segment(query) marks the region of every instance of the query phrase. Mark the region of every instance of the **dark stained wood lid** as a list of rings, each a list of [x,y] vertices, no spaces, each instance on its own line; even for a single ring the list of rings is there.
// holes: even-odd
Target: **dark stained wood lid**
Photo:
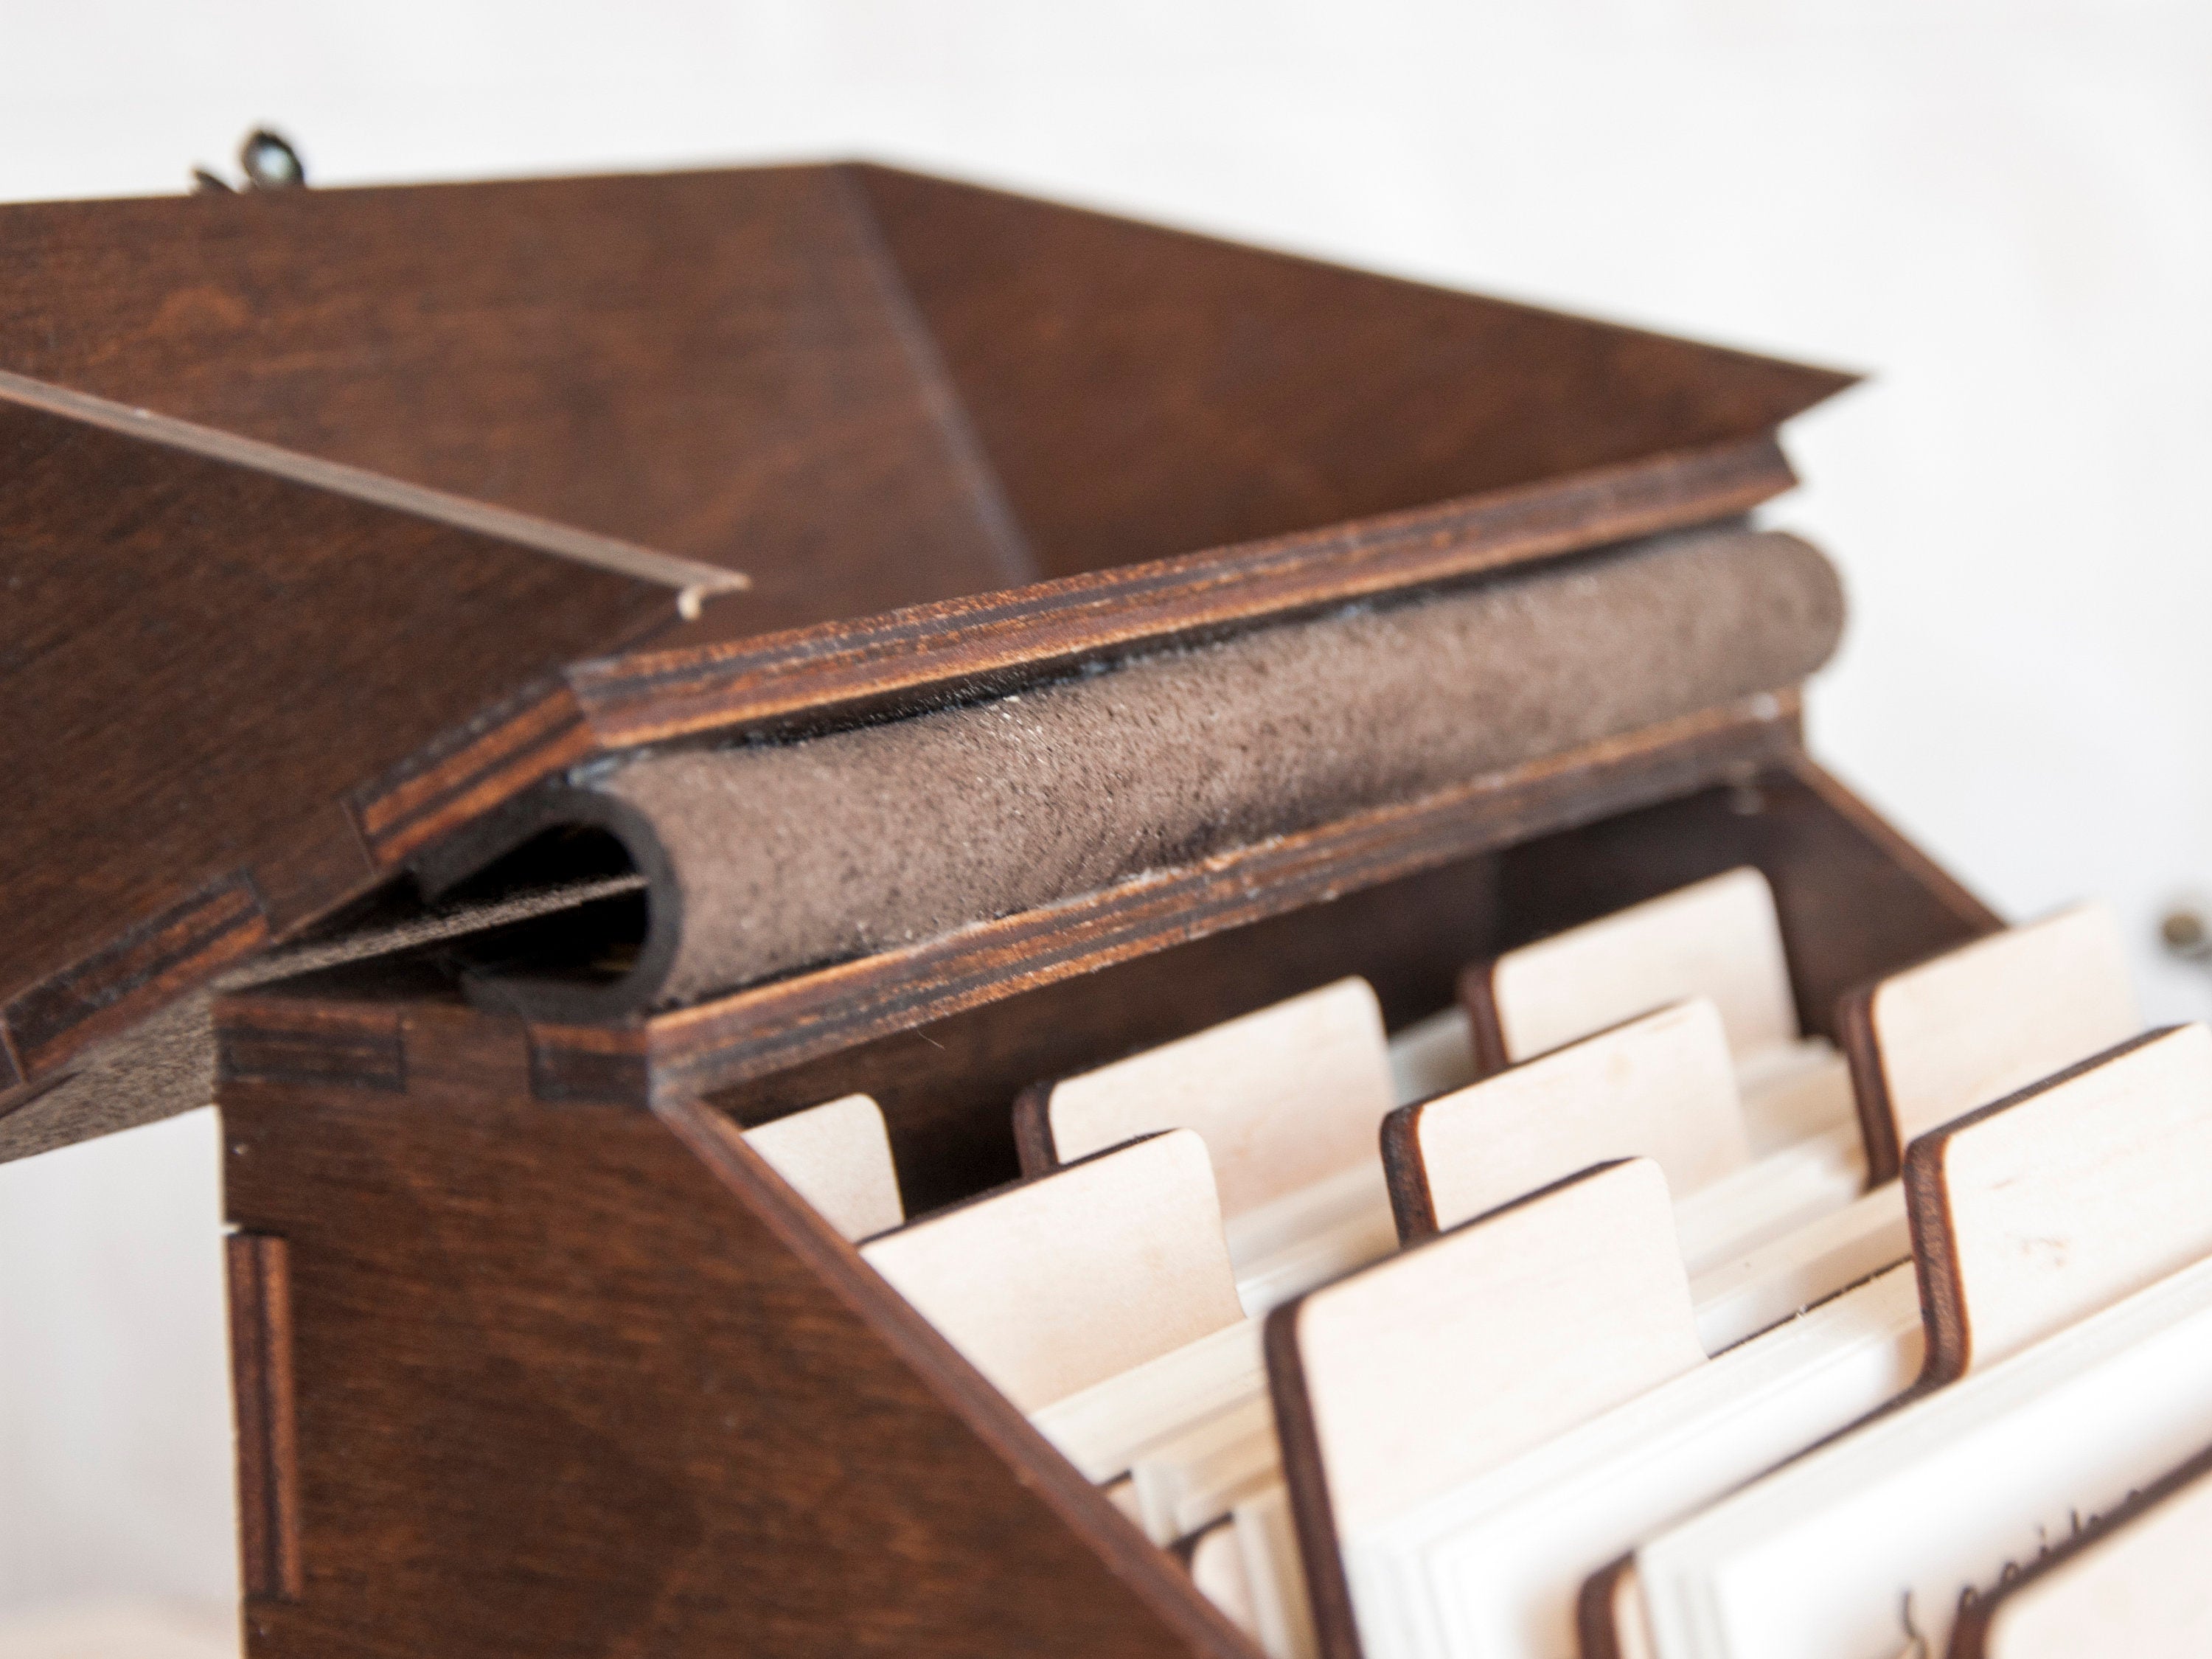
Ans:
[[[0,206],[0,1116],[68,1072],[82,1055],[266,945],[332,913],[533,782],[611,747],[834,720],[1024,678],[1094,655],[1743,510],[1790,483],[1771,430],[1849,377],[1356,272],[875,167],[834,165],[652,176]]]

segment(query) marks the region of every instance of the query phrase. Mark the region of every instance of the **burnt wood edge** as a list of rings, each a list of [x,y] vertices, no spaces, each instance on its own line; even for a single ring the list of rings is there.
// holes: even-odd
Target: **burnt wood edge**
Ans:
[[[1495,957],[1471,963],[1462,970],[1457,981],[1459,1003],[1468,1019],[1475,1075],[1480,1080],[1508,1069],[1513,1062],[1508,1051],[1494,985],[1494,977],[1498,958]]]
[[[1974,1361],[1972,1312],[1958,1247],[1958,1236],[1947,1176],[1947,1155],[1951,1139],[1983,1121],[2171,1034],[2178,1027],[2167,1026],[2149,1030],[2098,1053],[2000,1099],[1962,1115],[1916,1138],[1905,1151],[1901,1177],[1925,1331],[1924,1365],[1917,1386],[1925,1389],[1958,1381],[1971,1370]]]
[[[592,757],[598,750],[581,709],[564,681],[551,677],[529,684],[441,736],[378,779],[355,790],[347,803],[371,859],[380,872],[396,869],[423,847],[495,811],[532,785]]]
[[[1397,1108],[1384,1115],[1379,1131],[1380,1153],[1399,1242],[1401,1248],[1435,1235],[1439,1228],[1419,1137],[1419,1121],[1429,1103],[1424,1100]]]
[[[1962,1594],[1945,1659],[1988,1659],[1987,1642],[1990,1629],[2007,1601],[2120,1528],[2130,1523],[2212,1472],[2212,1446],[2208,1446],[2107,1511],[2081,1521],[2065,1540],[2045,1546],[2026,1566],[2009,1567],[1997,1586],[1986,1595],[1971,1587]]]
[[[1835,1006],[1835,1028],[1850,1073],[1868,1161],[1869,1189],[1898,1176],[1903,1155],[1873,1016],[1874,999],[1882,982],[1959,948],[1950,945],[1845,992]],[[2003,919],[1802,750],[1786,761],[1787,770],[1914,879],[1977,939],[2003,929]]]
[[[1363,1653],[1344,1568],[1327,1475],[1304,1374],[1297,1326],[1308,1296],[1301,1296],[1268,1313],[1262,1328],[1263,1356],[1284,1474],[1318,1649],[1323,1659],[1362,1659]]]
[[[0,368],[0,403],[12,404],[143,444],[178,451],[574,562],[668,590],[672,611],[680,594],[701,597],[749,589],[751,579],[740,573],[485,501],[426,485]]]
[[[1049,1104],[1056,1083],[1042,1081],[1026,1085],[1018,1095],[1012,1106],[1012,1124],[1020,1172],[1026,1178],[1049,1173],[1060,1166],[1050,1124]]]
[[[1021,1480],[1192,1652],[1217,1659],[1261,1659],[1256,1648],[1176,1569],[1171,1557],[1154,1546],[915,1310],[864,1262],[854,1248],[767,1165],[727,1117],[692,1096],[672,1096],[655,1103],[653,1112],[727,1189],[833,1291],[999,1458],[1017,1471]]]
[[[1884,979],[1856,987],[1838,1000],[1834,1018],[1839,1044],[1847,1063],[1867,1165],[1867,1184],[1869,1190],[1899,1176],[1903,1153],[1879,1038],[1874,1028],[1873,1005]]]
[[[1577,1596],[1575,1620],[1580,1659],[1625,1659],[1619,1644],[1616,1605],[1622,1584],[1635,1567],[1633,1553],[1618,1558],[1586,1578]]]
[[[1364,1659],[1304,1369],[1297,1327],[1305,1304],[1348,1280],[1403,1260],[1403,1251],[1281,1304],[1267,1315],[1262,1330],[1263,1353],[1282,1462],[1318,1644],[1323,1659]],[[1538,1203],[1633,1159],[1611,1159],[1597,1163],[1494,1207],[1409,1247],[1426,1249],[1468,1230]]]
[[[287,1242],[273,1236],[235,1232],[224,1240],[232,1360],[242,1588],[248,1600],[298,1601],[303,1592],[304,1577],[301,1553],[291,1304]]]
[[[0,1094],[0,1116],[23,1103],[27,1092],[52,1080],[88,1048],[127,1030],[187,990],[261,948],[272,938],[265,908],[251,877],[240,872],[210,882],[185,898],[145,918],[67,968],[17,993],[0,1011],[0,1040],[3,1040],[14,1087]]]

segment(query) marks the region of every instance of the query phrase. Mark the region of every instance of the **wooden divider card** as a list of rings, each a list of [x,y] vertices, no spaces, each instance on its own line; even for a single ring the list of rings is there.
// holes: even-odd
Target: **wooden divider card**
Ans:
[[[1766,1164],[1778,1165],[1770,1200],[1760,1205],[1754,1192],[1729,1200],[1733,1237],[1698,1222],[1699,1197],[1676,1206],[1677,1229],[1706,1236],[1705,1271],[1693,1285],[1697,1329],[1705,1351],[1715,1353],[1910,1255],[1903,1202],[1895,1188],[1854,1205],[1859,1165],[1838,1168],[1824,1148],[1814,1160],[1826,1178],[1806,1182],[1798,1149],[1749,1165],[1728,1053],[1713,1006],[1701,999],[1624,1024],[1437,1099],[1401,1109],[1385,1121],[1382,1147],[1403,1231],[1419,1237],[1437,1219],[1452,1225],[1609,1159],[1648,1155],[1670,1176],[1725,1200],[1718,1188],[1745,1182]],[[1135,1511],[1149,1537],[1164,1545],[1229,1515],[1238,1503],[1281,1476],[1273,1406],[1261,1391],[1231,1399],[1248,1362],[1257,1371],[1256,1346],[1225,1334],[1038,1415],[1037,1423],[1095,1480],[1127,1468]],[[1142,1395],[1161,1402],[1140,1410],[1122,1404]]]
[[[1180,1127],[1200,1134],[1212,1158],[1231,1249],[1248,1307],[1255,1312],[1394,1249],[1396,1241],[1377,1153],[1377,1125],[1396,1102],[1380,1007],[1366,981],[1353,977],[1078,1076],[1026,1091],[1016,1106],[1016,1136],[1026,1171],[1039,1172],[1145,1133]]]
[[[1964,1608],[1954,1630],[1948,1659],[2080,1659],[2080,1656],[2111,1653],[2133,1659],[2200,1659],[2212,1650],[2212,1576],[2204,1570],[2212,1554],[2212,1452],[2208,1450],[2147,1490],[2117,1525],[2085,1530],[1992,1595]]]
[[[1904,1147],[1926,1132],[2135,1036],[2142,1030],[2117,919],[2107,907],[2090,903],[1979,939],[1887,978],[1847,998],[1840,1012],[1844,1041],[1850,1058],[1872,1180],[1886,1181],[1898,1173]]]
[[[1517,949],[1469,969],[1462,982],[1478,1065],[1493,1072],[1668,1005],[1701,995],[1713,1002],[1720,1016],[1739,1077],[1754,1152],[1768,1152],[1848,1120],[1853,1112],[1845,1063],[1825,1041],[1802,1035],[1773,893],[1763,873],[1746,866]]]
[[[885,1122],[878,1103],[866,1094],[856,1094],[808,1109],[744,1132],[743,1138],[779,1176],[829,1220],[846,1239],[852,1242],[899,1226],[904,1218]]]
[[[1678,1235],[1708,1350],[1714,1352],[1910,1255],[1903,1199],[1893,1188],[1863,1199],[1856,1127],[1848,1125],[1752,1161],[1725,1036],[1714,1004],[1700,997],[1562,1047],[1450,1094],[1397,1109],[1384,1122],[1382,1152],[1402,1237],[1425,1237],[1605,1159],[1644,1156],[1658,1161],[1675,1196]]]
[[[2112,1510],[2212,1438],[2212,1032],[2191,1025],[2150,1034],[1920,1139],[1908,1152],[1905,1176],[1926,1315],[1928,1392],[1648,1540],[1634,1558],[1655,1651],[1663,1659],[1875,1659],[1942,1651],[1963,1596],[1987,1594],[2085,1521]]]
[[[1194,1132],[1166,1132],[941,1212],[860,1245],[860,1255],[921,1310],[978,1370],[1024,1412],[1035,1413],[1096,1383],[1242,1322],[1205,1145]]]
[[[1382,1157],[1400,1236],[1408,1241],[1443,1231],[1602,1161],[1643,1155],[1657,1162],[1677,1200],[1749,1164],[1751,1158],[1723,1026],[1714,1003],[1701,996],[1624,1024],[1442,1097],[1396,1109],[1383,1121]]]
[[[1339,1548],[1484,1473],[1531,1445],[1705,1363],[1674,1242],[1665,1177],[1650,1160],[1632,1160],[1589,1171],[1311,1293],[1270,1314],[1266,1337],[1270,1382],[1321,1651],[1339,1659],[1359,1653],[1358,1626]]]
[[[1904,1264],[1479,1476],[1342,1540],[1346,1571],[1368,1659],[1553,1659],[1577,1648],[1578,1600],[1587,1582],[1647,1534],[1885,1405],[1911,1385],[1921,1364],[1921,1320],[1912,1269]],[[1583,1636],[1583,1659],[1598,1659],[1594,1633]]]

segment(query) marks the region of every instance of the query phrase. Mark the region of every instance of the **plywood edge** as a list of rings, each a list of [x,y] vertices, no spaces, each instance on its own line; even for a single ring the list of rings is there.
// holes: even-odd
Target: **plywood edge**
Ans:
[[[1060,1166],[1050,1127],[1049,1109],[1053,1083],[1042,1081],[1025,1085],[1016,1097],[1012,1110],[1012,1127],[1019,1168],[1025,1178],[1045,1174]]]
[[[298,1601],[305,1589],[300,1539],[298,1448],[293,1366],[293,1337],[289,1251],[283,1237],[240,1232],[224,1239],[233,1383],[242,1592],[249,1601]]]
[[[1458,1001],[1468,1019],[1476,1078],[1492,1077],[1508,1068],[1512,1062],[1509,1054],[1495,980],[1498,960],[1495,957],[1469,963],[1457,978]]]
[[[1419,1118],[1430,1102],[1416,1102],[1395,1109],[1384,1117],[1380,1132],[1381,1156],[1395,1222],[1401,1248],[1432,1237],[1439,1231],[1419,1131]]]
[[[1978,1127],[2026,1102],[2057,1089],[2188,1028],[2167,1027],[2139,1036],[1920,1136],[1905,1152],[1901,1175],[1923,1315],[1925,1352],[1922,1387],[1956,1382],[1975,1367],[1972,1286],[1967,1283],[1961,1249],[1960,1219],[1953,1203],[1946,1165],[1951,1146]]]
[[[1474,576],[1626,539],[1732,518],[1794,486],[1796,477],[1771,434],[1738,439],[1338,526],[728,643],[615,657],[575,665],[568,679],[605,748],[784,728],[794,716],[815,723],[933,706],[1076,668],[1103,655],[1182,643],[1389,592]]]
[[[1835,1016],[1837,1033],[1850,1079],[1856,1116],[1868,1164],[1868,1182],[1870,1188],[1899,1177],[1904,1150],[1898,1140],[1895,1109],[1888,1091],[1873,1022],[1873,999],[1881,981],[1875,981],[1854,988],[1838,999]]]
[[[856,1249],[771,1170],[728,1118],[696,1098],[678,1096],[656,1103],[654,1112],[721,1183],[886,1344],[925,1386],[1086,1546],[1152,1614],[1172,1630],[1188,1652],[1212,1659],[1260,1659],[1256,1647],[1201,1595],[1169,1556],[1157,1548],[923,1317],[862,1261]]]
[[[672,608],[680,601],[693,611],[706,596],[744,591],[750,579],[738,573],[508,508],[48,382],[0,369],[0,399],[144,442],[248,469],[321,491],[490,538],[671,590]]]
[[[1334,1505],[1306,1381],[1299,1329],[1307,1298],[1303,1296],[1269,1312],[1263,1326],[1263,1354],[1294,1533],[1302,1562],[1316,1643],[1322,1659],[1364,1659],[1334,1515]]]

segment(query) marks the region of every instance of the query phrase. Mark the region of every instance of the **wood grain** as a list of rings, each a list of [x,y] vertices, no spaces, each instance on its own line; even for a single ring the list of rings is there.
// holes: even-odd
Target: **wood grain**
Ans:
[[[2212,1166],[2212,1030],[2189,1024],[2140,1036],[1920,1137],[1907,1151],[1903,1182],[1926,1316],[1928,1379],[1948,1382],[1990,1364],[2212,1253],[2212,1213],[2202,1171]]]
[[[921,1218],[860,1245],[860,1255],[1026,1414],[1243,1321],[1205,1141],[1192,1130],[1162,1133]]]
[[[303,1592],[291,1296],[288,1245],[282,1237],[234,1232],[224,1240],[238,1473],[239,1533],[243,1594],[251,1601],[297,1601]]]
[[[1059,575],[1340,522],[1765,432],[1850,383],[1850,378],[1260,251],[939,179],[864,166],[853,173],[1043,574]]]
[[[558,770],[639,742],[829,726],[1021,684],[1100,658],[1743,511],[1793,482],[1770,428],[1844,378],[871,169],[789,167],[683,175],[4,206],[0,229],[18,256],[0,276],[2,526],[33,562],[36,617],[0,668],[21,717],[3,762],[47,808],[13,817],[9,867],[40,872],[0,958],[0,1004],[36,999],[0,1036],[0,1113],[105,1040],[207,982],[247,934],[107,988],[97,1023],[64,1021],[70,988],[204,890],[246,881],[272,939],[315,923]],[[669,618],[666,588],[574,566],[565,555],[621,544],[638,568],[745,566],[757,586],[663,636],[668,651],[609,658]],[[1098,435],[1083,418],[1147,434],[1135,520],[1093,501]],[[1379,426],[1327,362],[1350,354],[1378,384],[1387,343],[1396,417],[1423,409],[1420,444],[1376,445]],[[1183,326],[1130,355],[1127,283],[1158,279]],[[118,707],[165,712],[102,731],[103,763],[77,766],[82,736]],[[1336,398],[1300,398],[1293,422],[1256,413],[1319,374]],[[994,314],[1031,343],[1008,356],[975,332]],[[1529,404],[1515,381],[1594,398]],[[1197,416],[1212,444],[1160,435]]]
[[[904,1218],[890,1143],[880,1107],[865,1094],[853,1094],[793,1114],[745,1132],[745,1139],[777,1175],[819,1212],[846,1239],[856,1241],[899,1226]]]
[[[588,1109],[556,1111],[474,1090],[465,1040],[417,1066],[410,1095],[240,1085],[224,1090],[229,1208],[240,1225],[285,1237],[291,1259],[304,1585],[298,1601],[252,1604],[246,1630],[252,1659],[282,1656],[709,1654],[1192,1654],[1249,1659],[1251,1650],[1152,1548],[750,1150],[727,1120],[678,1104],[663,1119]]]
[[[0,235],[20,255],[0,282],[0,367],[121,403],[756,576],[738,625],[753,633],[1018,583],[1035,574],[979,488],[961,417],[903,326],[897,283],[836,169],[780,167],[685,174],[16,205],[0,210]]]
[[[1377,1127],[1392,1104],[1392,1089],[1382,1012],[1371,987],[1350,978],[1176,1042],[1024,1094],[1017,1105],[1016,1142],[1042,1170],[1143,1134],[1177,1127],[1194,1129],[1206,1143],[1224,1217],[1231,1219],[1373,1158]]]
[[[1500,860],[1500,951],[1747,864],[1761,870],[1774,890],[1801,1030],[1835,1039],[1837,1004],[1846,992],[1893,969],[1997,929],[2000,919],[1799,750],[1765,774],[1745,768],[1730,785],[1516,846]]]
[[[10,872],[10,924],[0,943],[0,1005],[17,1067],[32,1083],[256,949],[276,931],[366,890],[380,874],[331,807],[353,785],[566,657],[611,646],[675,617],[667,589],[205,457],[164,448],[39,410],[0,403],[0,523],[7,526],[11,579],[9,647],[0,653],[0,695],[12,714],[0,735],[0,770],[35,811],[11,811],[0,825],[0,857]]]
[[[1480,1000],[1485,1024],[1496,1026],[1495,1048],[1514,1063],[1687,998],[1708,998],[1720,1016],[1730,1053],[1740,1060],[1794,1042],[1799,1036],[1783,943],[1771,886],[1757,869],[1745,866],[1521,947],[1487,964],[1487,994]]]
[[[1855,990],[1838,1010],[1874,1179],[1890,1179],[1905,1148],[1917,1136],[2131,1036],[2142,1029],[2118,918],[2106,905],[2082,905],[1955,949]]]
[[[1713,1003],[1699,998],[1634,1019],[1451,1093],[1394,1110],[1382,1127],[1382,1151],[1401,1238],[1407,1243],[1449,1228],[1596,1164],[1638,1156],[1655,1160],[1678,1200],[1749,1164],[1750,1152],[1723,1028]]]
[[[1061,577],[1008,590],[915,605],[854,621],[706,645],[669,645],[573,667],[566,680],[607,749],[702,734],[811,732],[877,714],[937,707],[1158,644],[1194,641],[1377,594],[1468,578],[1558,554],[1730,518],[1791,488],[1796,480],[1772,438],[1736,440],[1381,517]]]
[[[1522,1449],[1705,1362],[1674,1237],[1672,1203],[1656,1164],[1634,1159],[1578,1175],[1274,1310],[1265,1330],[1270,1384],[1322,1653],[1332,1659],[1356,1659],[1360,1650],[1338,1540],[1485,1471]]]

